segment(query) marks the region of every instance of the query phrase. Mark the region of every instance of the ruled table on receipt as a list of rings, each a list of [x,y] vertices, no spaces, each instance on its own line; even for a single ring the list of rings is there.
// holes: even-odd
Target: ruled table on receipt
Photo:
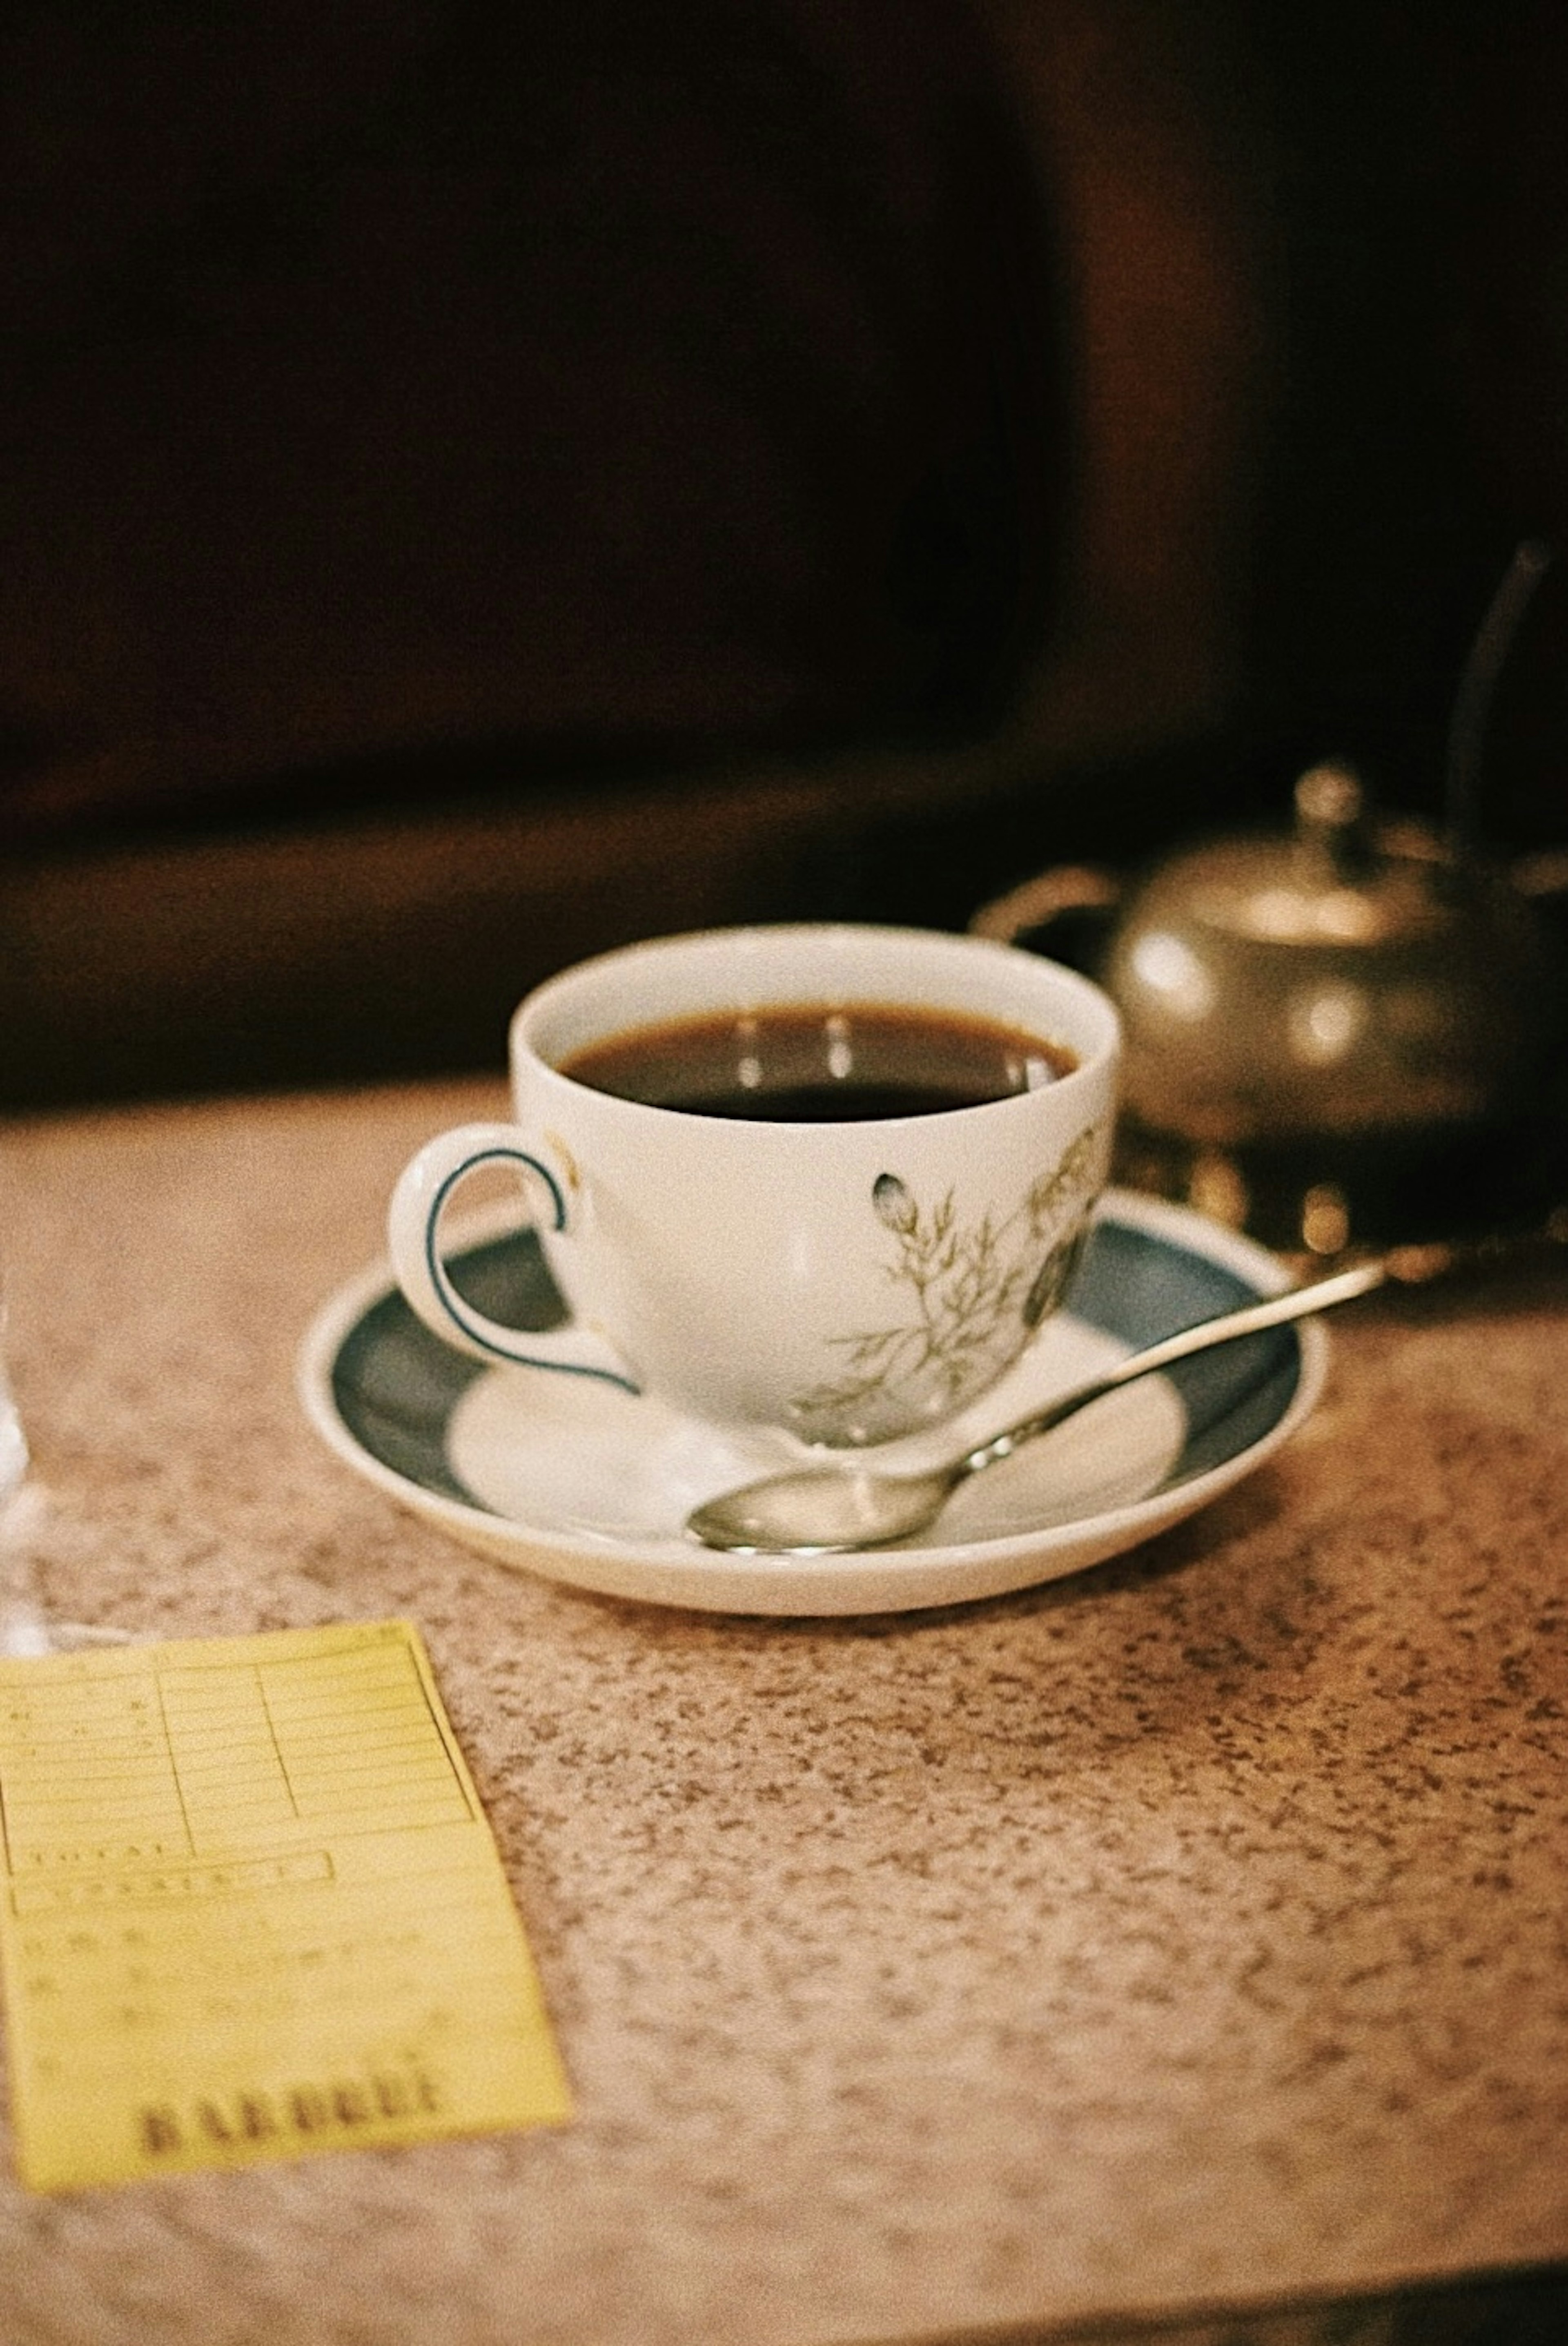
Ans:
[[[531,1956],[493,1838],[413,1626],[395,1621],[0,1661],[0,1940],[17,2168],[32,2188],[54,2189],[281,2157],[565,2120],[570,2101]]]

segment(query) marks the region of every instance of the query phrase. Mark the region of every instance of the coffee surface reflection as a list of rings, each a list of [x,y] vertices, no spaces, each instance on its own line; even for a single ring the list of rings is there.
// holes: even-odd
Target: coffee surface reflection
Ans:
[[[693,1115],[781,1122],[844,1122],[899,1118],[976,1107],[1047,1086],[1077,1066],[1076,1054],[1060,1043],[988,1019],[911,1006],[868,1004],[784,1005],[741,1014],[728,1012],[646,1025],[602,1039],[564,1059],[558,1071],[593,1089]]]

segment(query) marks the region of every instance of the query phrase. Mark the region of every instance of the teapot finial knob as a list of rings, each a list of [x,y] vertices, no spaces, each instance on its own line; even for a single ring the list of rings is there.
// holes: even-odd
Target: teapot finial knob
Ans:
[[[1306,869],[1319,872],[1329,884],[1337,879],[1353,882],[1367,862],[1369,852],[1365,790],[1356,769],[1340,759],[1316,763],[1298,778],[1294,791],[1298,858],[1304,858]]]
[[[1315,765],[1302,774],[1295,785],[1294,802],[1298,823],[1303,831],[1314,834],[1349,832],[1360,822],[1365,802],[1363,786],[1354,769],[1341,760],[1329,760]]]

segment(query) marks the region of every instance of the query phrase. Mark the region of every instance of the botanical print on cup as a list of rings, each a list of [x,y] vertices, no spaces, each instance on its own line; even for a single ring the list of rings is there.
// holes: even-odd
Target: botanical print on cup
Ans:
[[[1108,1127],[1095,1123],[1075,1137],[1058,1164],[1035,1180],[1017,1207],[1000,1219],[989,1209],[976,1221],[960,1222],[951,1188],[935,1205],[924,1208],[901,1176],[886,1170],[871,1185],[871,1211],[893,1240],[893,1259],[883,1267],[906,1308],[889,1324],[828,1339],[842,1370],[791,1399],[791,1427],[805,1441],[843,1443],[851,1423],[850,1442],[872,1443],[918,1420],[930,1422],[952,1414],[1002,1375],[1066,1290],[1086,1239],[1090,1210],[1104,1180],[1110,1137]]]

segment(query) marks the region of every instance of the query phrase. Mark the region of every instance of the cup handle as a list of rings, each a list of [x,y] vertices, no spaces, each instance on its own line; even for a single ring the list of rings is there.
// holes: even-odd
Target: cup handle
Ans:
[[[447,1130],[426,1144],[405,1167],[392,1192],[388,1213],[388,1241],[392,1268],[405,1299],[423,1323],[454,1348],[486,1362],[501,1361],[605,1380],[636,1394],[640,1384],[606,1339],[589,1329],[574,1326],[547,1331],[519,1330],[491,1319],[463,1299],[450,1280],[440,1252],[439,1228],[444,1209],[464,1177],[483,1166],[516,1167],[536,1209],[535,1220],[557,1232],[568,1229],[572,1182],[550,1149],[511,1125],[473,1124]]]

